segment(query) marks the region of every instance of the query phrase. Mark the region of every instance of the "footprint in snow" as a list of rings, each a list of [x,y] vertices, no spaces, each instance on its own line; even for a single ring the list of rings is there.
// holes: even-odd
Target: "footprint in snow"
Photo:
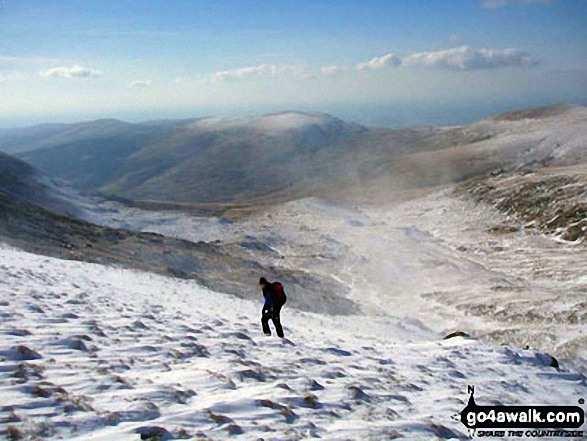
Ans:
[[[435,364],[438,364],[448,368],[453,368],[457,365],[447,358],[443,356],[437,356],[435,360]]]
[[[344,378],[348,376],[347,372],[342,369],[335,369],[328,372],[327,372],[323,375],[324,377],[329,379]]]
[[[129,383],[122,377],[118,375],[112,375],[111,377],[107,378],[106,382],[98,385],[94,388],[98,391],[117,390],[126,390],[133,389],[132,385]],[[100,371],[100,372],[106,374],[109,372]]]
[[[223,383],[223,388],[226,389],[232,390],[236,389],[236,384],[227,376],[221,373],[216,372],[208,370],[207,372],[222,383]]]
[[[241,340],[245,340],[249,341],[254,342],[252,338],[246,334],[242,332],[234,332],[230,333],[224,334],[225,337],[233,337]]]
[[[369,403],[373,401],[373,397],[372,397],[361,389],[360,387],[356,386],[349,386],[348,389],[350,394],[350,398],[356,401],[362,401],[369,402]]]
[[[141,330],[145,330],[149,329],[142,321],[138,320],[137,320],[131,324],[131,328],[136,330],[140,329]]]
[[[243,358],[247,357],[247,353],[246,352],[242,350],[232,349],[225,349],[224,351],[227,353],[235,355],[241,358]]]
[[[401,416],[398,412],[391,408],[387,408],[385,412],[385,415],[388,420],[395,420],[401,417]]]
[[[454,378],[466,378],[465,374],[455,369],[451,369],[448,373],[448,375]]]
[[[132,369],[131,368],[130,366],[121,361],[120,363],[110,365],[108,368],[100,368],[104,370],[100,371],[104,374],[109,373],[107,372],[114,373],[123,373],[128,371]]]
[[[410,382],[406,382],[405,379],[399,380],[396,377],[390,376],[390,379],[395,382],[395,389],[402,391],[409,392],[421,392],[425,389],[415,384]]]
[[[311,358],[307,357],[299,360],[300,362],[306,364],[321,365],[325,365],[328,364],[324,361],[316,358]]]
[[[14,336],[23,337],[32,335],[33,334],[29,331],[25,329],[10,329],[6,331],[3,331],[4,334]]]
[[[309,383],[308,389],[312,391],[324,390],[326,388],[323,386],[315,380],[311,380]]]
[[[9,313],[4,313],[0,312],[0,319],[2,319],[4,321],[15,320],[15,317],[19,317],[18,316],[17,314]],[[21,317],[23,316],[21,315],[20,315]]]
[[[125,411],[121,411],[111,412],[112,415],[116,416],[119,423],[126,422],[133,422],[148,421],[156,419],[160,417],[161,415],[159,408],[153,403],[149,402],[145,402],[143,403],[139,403],[135,409]]]
[[[434,371],[427,366],[420,364],[415,366],[418,370],[429,375],[433,375],[434,373]]]
[[[166,389],[162,389],[150,392],[142,397],[145,399],[166,403],[175,403],[184,405],[188,404],[189,400],[196,395],[196,392],[192,390],[186,390],[186,391],[173,388]]]
[[[185,333],[202,334],[202,331],[198,329],[196,329],[186,325],[181,325],[177,328],[179,332]]]
[[[193,342],[185,342],[180,345],[184,354],[188,357],[209,357],[210,353],[206,347],[200,344]]]
[[[143,345],[131,349],[132,352],[158,352],[159,350],[160,349],[156,347],[151,345]]]
[[[264,407],[272,409],[278,411],[278,414],[284,417],[287,424],[291,424],[300,417],[292,411],[288,406],[285,406],[267,399],[256,400],[256,404],[260,407]]]
[[[432,434],[440,439],[459,439],[464,440],[471,439],[460,432],[451,430],[445,426],[432,423],[421,423],[415,422],[410,424],[409,429],[413,433],[424,432],[427,434]]]
[[[310,393],[303,397],[288,397],[283,400],[288,401],[292,406],[297,407],[316,409],[323,407],[322,403],[320,403],[316,395]]]
[[[44,325],[51,324],[63,324],[68,322],[68,319],[64,318],[46,318],[42,320],[42,322]]]
[[[91,333],[99,337],[107,337],[107,336],[103,330],[97,325],[92,325],[94,326],[89,326],[88,329]]]
[[[322,350],[325,352],[327,352],[334,355],[341,356],[351,356],[352,354],[351,352],[344,350],[332,347]]]
[[[222,415],[218,414],[216,414],[208,408],[208,415],[210,419],[220,426],[226,424],[230,424],[235,422],[232,418]]]
[[[309,422],[303,426],[302,427],[304,435],[304,437],[309,438],[320,438],[320,436],[318,433],[319,429],[318,428],[314,423],[310,422]]]
[[[240,381],[245,381],[248,379],[254,380],[260,382],[265,382],[267,381],[267,377],[264,373],[259,370],[249,369],[245,370],[239,371],[235,374],[239,377]]]
[[[385,398],[387,400],[398,401],[405,404],[411,404],[411,401],[410,403],[409,399],[402,395],[397,394],[394,394],[390,395],[386,395]]]
[[[69,337],[58,342],[58,344],[67,348],[83,352],[94,351],[97,349],[95,346],[88,347],[85,342],[87,341],[91,341],[90,337],[83,335],[81,336],[77,336]]]

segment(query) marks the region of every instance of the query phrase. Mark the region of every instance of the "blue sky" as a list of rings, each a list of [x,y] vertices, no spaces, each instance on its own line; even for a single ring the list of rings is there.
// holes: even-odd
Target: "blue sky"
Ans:
[[[132,0],[51,0],[0,0],[0,125],[18,125],[32,122],[76,120],[103,117],[117,117],[127,120],[194,116],[213,113],[252,113],[288,109],[328,111],[363,122],[385,125],[424,123],[454,123],[514,107],[544,104],[565,100],[587,104],[587,0],[421,0],[417,1],[367,0],[218,0],[214,1]]]

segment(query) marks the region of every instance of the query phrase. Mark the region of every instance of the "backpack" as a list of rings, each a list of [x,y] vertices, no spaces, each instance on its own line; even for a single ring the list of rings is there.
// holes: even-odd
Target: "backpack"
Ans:
[[[286,303],[287,299],[287,298],[284,291],[283,285],[279,282],[274,282],[273,285],[274,290],[275,294],[275,302],[277,306],[282,306]]]

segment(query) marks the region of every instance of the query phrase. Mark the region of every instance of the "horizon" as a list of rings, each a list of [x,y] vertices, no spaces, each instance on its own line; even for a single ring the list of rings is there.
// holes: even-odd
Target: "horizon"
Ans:
[[[308,0],[276,2],[251,1],[245,5],[235,0],[194,2],[150,0],[138,4],[129,0],[114,2],[60,0],[47,4],[39,0],[0,0],[0,18],[3,47],[0,54],[0,127],[7,128],[54,122],[69,123],[110,117],[132,122],[157,119],[181,119],[209,115],[262,114],[290,109],[305,112],[322,112],[365,125],[389,127],[416,125],[458,125],[514,109],[551,105],[562,101],[587,105],[587,2],[576,0],[473,0],[413,2],[391,2],[372,0],[360,3],[350,0],[313,2]]]
[[[405,127],[420,126],[455,126],[466,125],[482,119],[494,117],[509,112],[534,108],[550,107],[565,104],[579,106],[587,106],[587,102],[558,101],[549,103],[540,102],[524,106],[504,105],[499,106],[491,105],[491,111],[487,107],[479,106],[472,113],[470,106],[453,110],[463,113],[458,119],[453,113],[449,114],[436,112],[429,113],[425,116],[413,117],[417,107],[400,109],[405,113],[397,114],[388,114],[385,107],[372,111],[368,117],[360,116],[361,108],[355,109],[326,111],[313,109],[300,110],[293,108],[273,109],[239,109],[217,113],[213,111],[206,113],[205,111],[159,117],[143,115],[96,115],[85,118],[63,117],[39,120],[32,119],[15,124],[3,123],[0,118],[0,130],[16,130],[45,125],[58,125],[79,124],[110,120],[131,124],[145,124],[160,121],[175,121],[223,117],[255,117],[286,113],[296,113],[309,114],[313,113],[324,114],[347,122],[359,124],[371,128],[401,129]]]

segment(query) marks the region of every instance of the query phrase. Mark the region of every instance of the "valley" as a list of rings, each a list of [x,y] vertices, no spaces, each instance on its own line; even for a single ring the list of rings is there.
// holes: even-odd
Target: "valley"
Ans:
[[[146,439],[304,439],[311,436],[332,439],[433,439],[466,438],[464,426],[450,418],[466,405],[466,386],[473,383],[493,403],[571,404],[585,389],[587,364],[585,246],[587,108],[561,105],[502,115],[461,127],[369,129],[327,116],[284,113],[258,117],[153,122],[131,127],[113,122],[33,128],[18,144],[16,131],[0,136],[0,146],[8,139],[20,156],[0,155],[0,309],[2,317],[0,355],[0,434],[17,439]],[[286,339],[263,337],[259,322],[262,297],[256,285],[260,275],[284,283],[289,298],[283,313]],[[225,162],[237,150],[258,159]],[[169,132],[183,138],[170,147]],[[116,144],[97,133],[115,135]]]

